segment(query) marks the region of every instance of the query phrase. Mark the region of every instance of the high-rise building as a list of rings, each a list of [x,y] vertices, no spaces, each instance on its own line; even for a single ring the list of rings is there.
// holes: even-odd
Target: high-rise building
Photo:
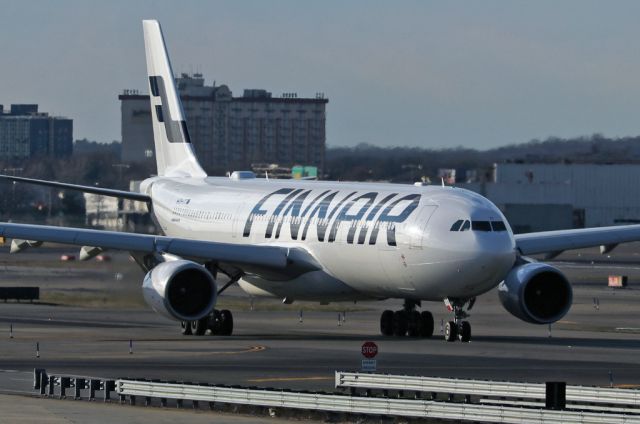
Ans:
[[[248,168],[254,163],[276,163],[284,166],[303,165],[317,166],[321,172],[324,166],[326,137],[325,128],[327,99],[319,93],[313,98],[298,98],[295,93],[285,94],[281,97],[273,97],[271,93],[261,89],[244,90],[242,97],[233,97],[231,90],[225,85],[206,86],[202,74],[183,75],[175,80],[182,102],[192,142],[202,166],[210,172],[221,172]],[[118,97],[121,101],[122,125],[122,161],[127,162],[137,162],[154,159],[154,154],[149,97],[134,90],[126,90]]]
[[[46,113],[38,112],[38,104],[12,104],[9,111],[5,111],[4,107],[0,104],[0,159],[24,159],[38,156],[61,158],[70,156],[73,148],[73,121],[67,118],[50,116]]]

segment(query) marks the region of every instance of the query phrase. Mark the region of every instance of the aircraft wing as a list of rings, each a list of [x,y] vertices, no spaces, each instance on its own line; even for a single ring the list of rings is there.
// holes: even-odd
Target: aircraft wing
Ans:
[[[105,188],[94,186],[88,186],[52,181],[5,175],[0,175],[0,179],[3,179],[15,182],[21,182],[52,187],[79,191],[106,196],[127,199],[144,202],[151,202],[151,198],[145,194],[134,192]]]
[[[307,272],[322,268],[305,249],[265,245],[236,244],[133,233],[25,224],[0,223],[0,237],[41,242],[53,242],[81,246],[89,246],[140,253],[170,253],[181,257],[212,261],[236,267],[246,272],[276,278],[292,278]]]
[[[567,250],[584,248],[598,246],[614,246],[621,243],[640,241],[640,225],[629,225],[625,226],[615,226],[581,229],[563,230],[521,234],[515,235],[516,246],[522,255],[529,255],[543,253],[557,253]]]

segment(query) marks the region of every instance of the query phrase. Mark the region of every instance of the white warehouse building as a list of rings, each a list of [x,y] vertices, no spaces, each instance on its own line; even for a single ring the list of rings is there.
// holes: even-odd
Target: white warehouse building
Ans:
[[[515,232],[523,232],[629,224],[640,223],[640,165],[625,164],[538,164],[515,163],[497,165],[495,171],[495,182],[483,183],[469,183],[462,186],[485,196],[495,203],[507,217]]]

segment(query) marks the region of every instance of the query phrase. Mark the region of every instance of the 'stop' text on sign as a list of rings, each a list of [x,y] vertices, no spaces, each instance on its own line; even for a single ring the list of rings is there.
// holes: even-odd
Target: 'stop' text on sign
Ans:
[[[363,343],[361,350],[363,356],[367,358],[373,358],[377,355],[378,351],[378,347],[376,343],[371,341],[367,341]]]

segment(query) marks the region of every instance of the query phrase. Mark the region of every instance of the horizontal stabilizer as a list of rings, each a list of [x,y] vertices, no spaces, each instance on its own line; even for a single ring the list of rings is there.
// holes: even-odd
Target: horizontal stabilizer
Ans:
[[[45,180],[34,179],[14,176],[0,175],[0,178],[17,182],[22,182],[39,185],[54,187],[62,189],[67,189],[106,196],[145,202],[151,202],[150,196],[141,193],[119,190],[90,186],[79,185]]]

